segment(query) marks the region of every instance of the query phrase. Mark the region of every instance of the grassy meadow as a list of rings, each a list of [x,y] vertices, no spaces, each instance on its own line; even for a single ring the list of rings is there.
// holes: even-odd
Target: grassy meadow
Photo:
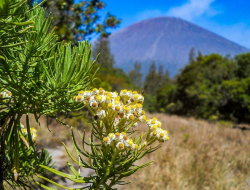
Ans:
[[[250,130],[245,130],[235,129],[219,124],[215,124],[209,123],[203,120],[198,120],[191,118],[184,118],[175,116],[171,116],[163,114],[147,114],[148,118],[157,117],[163,124],[163,128],[168,130],[170,135],[170,140],[162,145],[162,147],[155,152],[141,160],[139,164],[152,160],[156,161],[152,165],[136,173],[127,179],[131,184],[124,186],[120,186],[117,188],[126,190],[130,189],[159,190],[163,189],[170,190],[196,190],[200,189],[209,190],[250,190]],[[65,142],[71,151],[74,152],[71,144],[70,129],[60,125],[53,121],[49,126],[50,132],[46,129],[46,123],[45,119],[41,119],[41,127],[38,127],[38,136],[37,141],[38,147],[43,147],[59,149],[62,145],[61,142]],[[77,127],[81,132],[84,128],[88,134],[91,128],[87,123],[81,122],[83,125]],[[71,161],[69,157],[65,154],[61,159],[66,165],[66,160]],[[140,125],[138,129],[139,132],[147,130],[147,126]],[[70,124],[78,123],[77,119],[73,119]]]

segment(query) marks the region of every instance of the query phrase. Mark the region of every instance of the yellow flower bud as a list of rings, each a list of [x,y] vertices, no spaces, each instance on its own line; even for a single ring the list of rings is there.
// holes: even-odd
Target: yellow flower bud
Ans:
[[[134,99],[138,99],[139,97],[138,93],[137,95],[136,93],[134,96]]]
[[[153,127],[153,130],[155,130],[157,129],[157,125],[153,125],[152,129]]]
[[[135,149],[137,150],[138,149],[138,145],[136,143],[135,145]]]
[[[132,115],[129,115],[129,120],[134,120],[134,115],[130,114]]]
[[[82,98],[81,94],[80,96],[79,94],[77,97],[77,100],[81,100]]]
[[[125,105],[123,109],[127,112],[129,112],[130,111],[130,107],[126,106]]]
[[[124,132],[120,133],[123,134],[125,137],[126,135],[126,133]]]
[[[123,143],[119,143],[119,145],[118,145],[121,150],[124,146],[124,144]]]
[[[128,140],[130,141],[128,142],[131,147],[133,145],[133,141]]]
[[[100,95],[99,94],[96,98],[96,100],[101,101],[102,100],[102,96]]]
[[[120,111],[120,106],[115,106],[115,110],[118,111]]]
[[[137,109],[138,108],[141,108],[142,106],[142,104],[136,104]]]
[[[114,137],[114,133],[109,133],[109,137],[112,139]]]
[[[108,138],[106,137],[104,137],[103,140],[106,144],[108,142]]]

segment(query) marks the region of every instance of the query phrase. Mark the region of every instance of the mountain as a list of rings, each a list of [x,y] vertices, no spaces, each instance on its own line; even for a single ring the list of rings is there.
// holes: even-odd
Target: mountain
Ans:
[[[196,52],[199,50],[204,55],[214,53],[220,54],[224,56],[230,54],[232,57],[237,54],[249,52],[248,49],[207,30],[194,24],[178,18],[168,17],[157,17],[150,19],[144,20],[131,25],[112,34],[109,38],[111,51],[114,56],[117,66],[123,69],[127,72],[132,69],[135,61],[139,61],[142,65],[142,70],[144,75],[148,72],[150,64],[154,61],[158,65],[163,64],[165,69],[169,70],[171,76],[176,75],[180,69],[184,67],[188,62],[191,48],[195,48]]]

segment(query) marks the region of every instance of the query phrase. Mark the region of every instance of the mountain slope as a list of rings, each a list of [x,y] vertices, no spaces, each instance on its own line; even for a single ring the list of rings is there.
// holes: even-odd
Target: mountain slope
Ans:
[[[193,47],[197,50],[201,51],[204,54],[218,53],[222,55],[230,54],[232,56],[242,53],[248,52],[249,50],[216,34],[191,23],[178,18],[166,17],[155,17],[157,18],[148,19],[134,24],[112,34],[109,38],[111,51],[114,55],[117,66],[122,68],[126,71],[133,69],[133,64],[136,60],[142,63],[143,73],[147,73],[149,66],[152,61],[156,61],[157,65],[163,64],[165,69],[169,70],[171,76],[177,74],[178,70],[184,67],[188,62],[190,49]]]

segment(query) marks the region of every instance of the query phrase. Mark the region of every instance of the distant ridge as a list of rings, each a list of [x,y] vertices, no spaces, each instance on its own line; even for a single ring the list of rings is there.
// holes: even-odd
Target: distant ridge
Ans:
[[[116,32],[109,36],[111,52],[113,53],[117,66],[122,68],[127,72],[133,68],[133,63],[137,61],[141,62],[144,74],[148,72],[149,66],[153,60],[159,65],[163,64],[165,69],[169,69],[171,77],[177,74],[180,68],[183,68],[188,62],[190,49],[194,47],[196,51],[201,51],[203,55],[214,53],[218,53],[224,56],[229,54],[232,56],[250,51],[248,49],[207,30],[196,25],[178,18],[168,17],[157,17],[138,22]]]

